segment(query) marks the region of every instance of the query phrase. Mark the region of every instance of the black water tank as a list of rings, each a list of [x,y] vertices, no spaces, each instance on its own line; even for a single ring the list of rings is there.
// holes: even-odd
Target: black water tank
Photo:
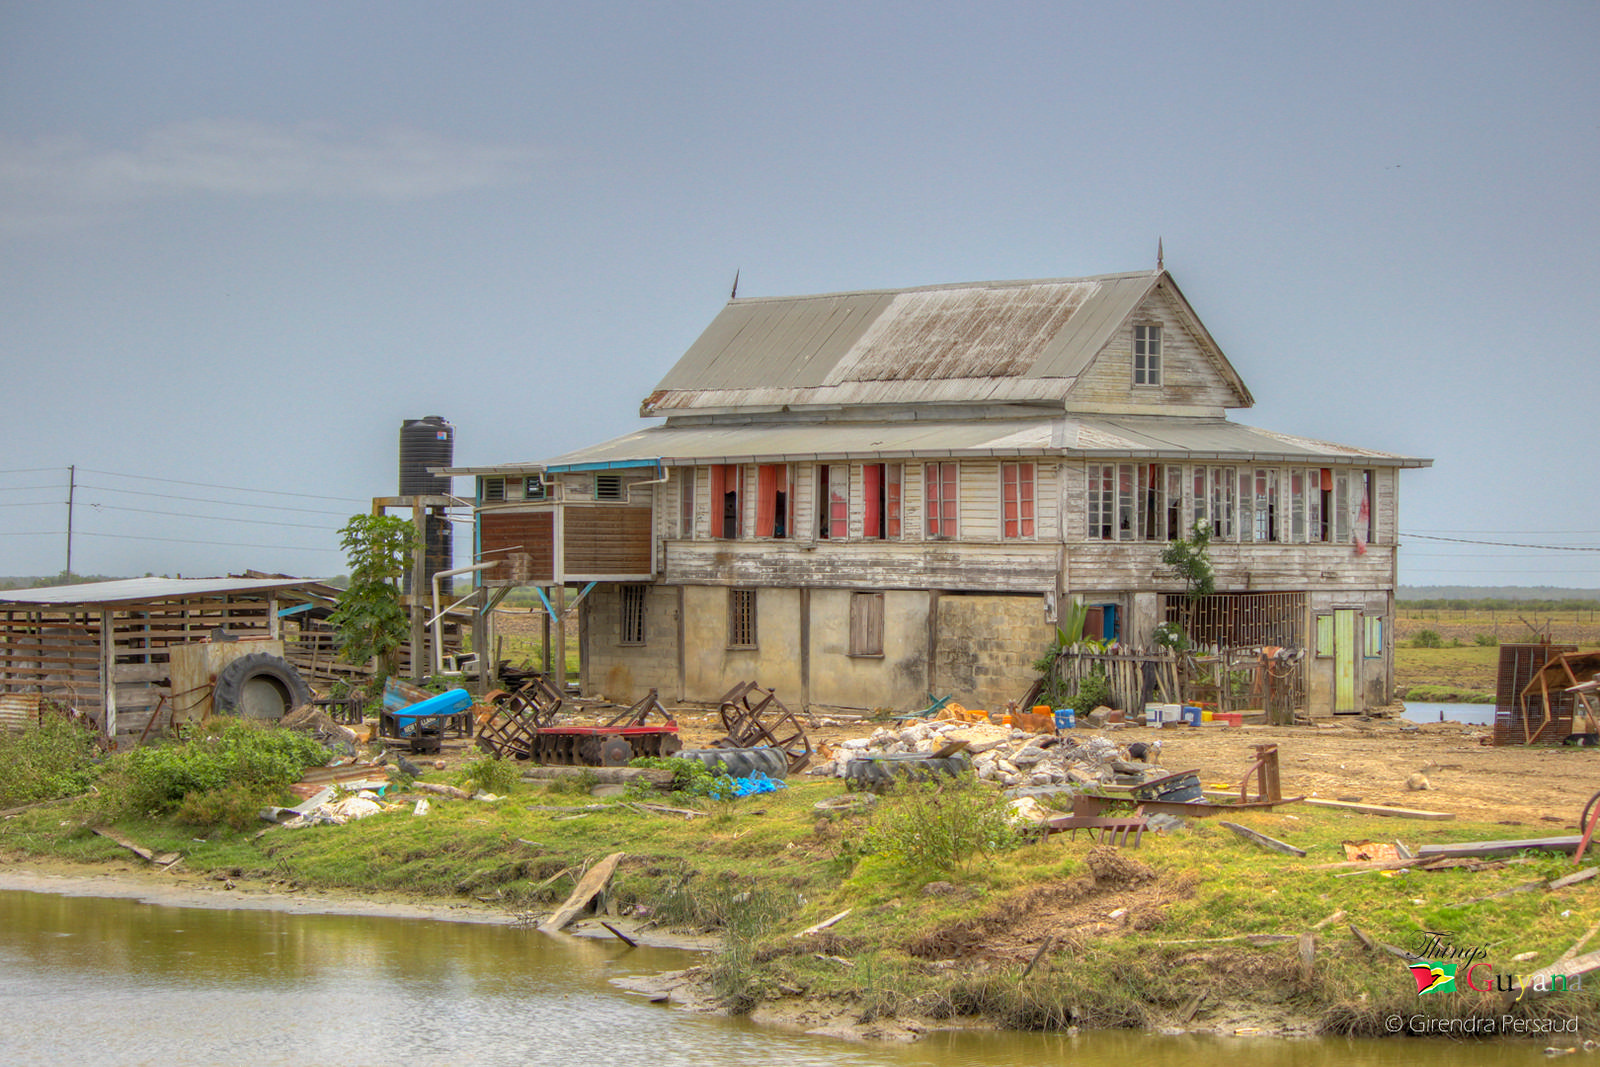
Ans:
[[[401,429],[399,449],[399,496],[448,495],[452,487],[452,478],[430,474],[428,467],[447,467],[453,463],[453,427],[440,416],[430,416],[404,422]]]

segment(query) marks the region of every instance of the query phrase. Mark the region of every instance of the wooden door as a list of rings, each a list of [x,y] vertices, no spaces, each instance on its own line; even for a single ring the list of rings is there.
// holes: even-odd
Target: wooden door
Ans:
[[[1336,609],[1334,613],[1334,714],[1353,713],[1361,710],[1357,705],[1357,666],[1360,660],[1360,654],[1357,645],[1357,611],[1353,609]]]

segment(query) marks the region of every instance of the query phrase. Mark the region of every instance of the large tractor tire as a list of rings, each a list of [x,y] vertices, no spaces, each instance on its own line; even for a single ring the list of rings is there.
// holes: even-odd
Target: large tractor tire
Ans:
[[[773,747],[754,747],[750,748],[719,748],[696,750],[684,749],[674,754],[679,758],[698,760],[714,773],[719,773],[718,766],[725,766],[726,772],[733,777],[748,778],[758,771],[775,780],[786,778],[789,768],[789,762],[784,750]]]
[[[311,701],[312,697],[309,688],[294,666],[283,658],[266,653],[251,653],[229,663],[219,674],[213,692],[213,709],[215,713],[237,715],[244,718],[276,722],[293,709]]]

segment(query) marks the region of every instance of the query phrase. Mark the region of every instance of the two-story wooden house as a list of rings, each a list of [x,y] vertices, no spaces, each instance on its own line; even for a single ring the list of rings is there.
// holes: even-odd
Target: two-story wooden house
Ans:
[[[1307,649],[1307,703],[1314,715],[1355,711],[1390,700],[1393,673],[1388,638],[1396,579],[1399,470],[1432,462],[1261,430],[1228,421],[1226,410],[1251,406],[1252,396],[1169,275],[1160,270],[1075,279],[966,284],[787,298],[733,298],[643,403],[640,414],[665,423],[542,462],[452,469],[477,477],[476,551],[484,584],[579,588],[584,689],[629,702],[651,686],[682,700],[713,700],[735,681],[755,678],[794,705],[908,709],[946,692],[972,707],[996,707],[1025,693],[1065,597],[1085,598],[1095,634],[1141,645],[1181,605],[1183,585],[1159,559],[1168,542],[1208,523],[1218,592],[1193,615],[1196,638]]]

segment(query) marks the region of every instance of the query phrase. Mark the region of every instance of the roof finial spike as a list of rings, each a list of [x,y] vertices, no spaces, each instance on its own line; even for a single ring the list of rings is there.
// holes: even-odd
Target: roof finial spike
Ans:
[[[740,270],[737,268],[730,295],[730,299],[737,299],[737,292]]]
[[[1158,244],[1157,267],[1158,272],[1164,271],[1164,255],[1162,238],[1158,236]]]

